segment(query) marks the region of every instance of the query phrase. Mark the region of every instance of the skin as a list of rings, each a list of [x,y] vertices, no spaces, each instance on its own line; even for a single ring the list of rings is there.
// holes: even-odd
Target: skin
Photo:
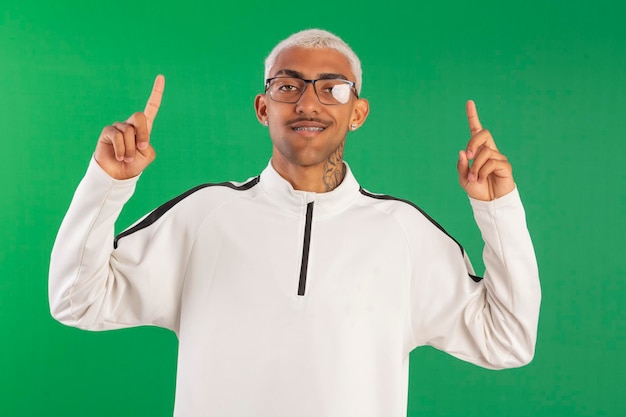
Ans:
[[[367,117],[370,108],[366,99],[358,99],[352,94],[350,101],[344,105],[326,106],[320,103],[310,85],[296,104],[278,103],[262,93],[255,98],[256,116],[263,125],[267,120],[273,145],[272,164],[279,173],[293,185],[295,189],[316,192],[327,192],[337,187],[345,175],[343,155],[347,133],[351,124],[361,127]],[[94,154],[95,160],[112,178],[123,180],[137,176],[154,160],[156,155],[150,140],[151,131],[161,103],[165,85],[165,78],[160,74],[155,80],[153,88],[143,112],[136,112],[124,122],[117,122],[104,128],[98,140]],[[515,189],[511,165],[505,156],[499,152],[491,133],[482,127],[474,102],[470,100],[465,104],[470,133],[470,138],[465,149],[460,151],[457,167],[461,187],[474,199],[488,201],[504,196]],[[291,48],[281,53],[270,73],[274,75],[285,69],[297,71],[305,78],[314,79],[325,73],[344,74],[348,80],[354,80],[347,59],[334,50],[324,49],[304,50],[300,48]],[[296,131],[293,126],[324,126],[322,132]]]
[[[341,183],[345,174],[343,155],[347,133],[353,124],[358,128],[364,123],[369,112],[369,105],[366,99],[358,99],[352,93],[348,103],[340,105],[324,105],[320,103],[312,86],[308,85],[299,101],[293,104],[277,102],[271,99],[269,94],[258,94],[255,100],[255,109],[258,120],[263,124],[267,123],[273,147],[271,164],[283,178],[290,182],[294,189],[315,192],[330,192]],[[281,52],[270,70],[270,77],[281,75],[297,75],[305,79],[317,79],[326,74],[337,74],[346,79],[354,81],[355,77],[350,68],[350,63],[345,56],[333,49],[292,47]],[[324,127],[323,131],[299,131],[295,129],[303,127]]]
[[[165,78],[160,74],[155,80],[151,94],[143,112],[137,112],[124,122],[117,122],[103,129],[97,143],[94,154],[94,158],[101,168],[113,178],[120,180],[128,179],[139,175],[155,158],[156,154],[150,142],[150,136],[153,124],[160,106],[165,86]]]
[[[494,140],[490,132],[482,127],[474,102],[470,99],[466,104],[466,110],[471,137],[465,150],[460,151],[457,166],[460,184],[470,197],[479,200],[490,201],[503,196],[516,189],[512,173],[512,168],[506,157],[498,151]]]

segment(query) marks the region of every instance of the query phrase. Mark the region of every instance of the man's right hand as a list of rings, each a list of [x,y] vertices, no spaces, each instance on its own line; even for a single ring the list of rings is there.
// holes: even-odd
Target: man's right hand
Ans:
[[[96,162],[112,177],[119,180],[128,179],[139,175],[155,158],[156,154],[150,142],[150,135],[154,121],[160,106],[165,84],[165,78],[161,75],[157,75],[151,94],[143,112],[136,112],[123,123],[117,122],[104,128],[99,138],[94,155]]]

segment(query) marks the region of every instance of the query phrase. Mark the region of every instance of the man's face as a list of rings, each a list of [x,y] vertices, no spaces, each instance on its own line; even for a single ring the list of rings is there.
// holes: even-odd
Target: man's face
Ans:
[[[366,100],[357,98],[351,92],[349,100],[346,104],[330,105],[321,104],[311,84],[307,84],[304,93],[296,103],[288,103],[278,102],[269,97],[269,93],[258,95],[255,101],[257,116],[263,124],[267,120],[273,145],[272,161],[276,165],[287,168],[319,166],[334,155],[341,157],[344,142],[350,126],[354,124],[358,127],[365,121],[369,108]],[[270,77],[283,76],[295,76],[305,79],[327,78],[334,75],[339,78],[355,81],[348,59],[342,54],[333,49],[292,47],[281,52],[270,70]]]

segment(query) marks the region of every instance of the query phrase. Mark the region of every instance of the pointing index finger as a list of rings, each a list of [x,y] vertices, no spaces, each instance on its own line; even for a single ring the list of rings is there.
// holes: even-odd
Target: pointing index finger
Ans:
[[[148,127],[148,131],[150,132],[155,119],[159,109],[161,103],[165,85],[165,79],[163,75],[158,75],[154,82],[153,88],[144,110]]]
[[[480,122],[477,111],[475,103],[473,100],[468,100],[466,104],[466,110],[470,131],[472,135],[473,135],[481,131],[483,128]]]

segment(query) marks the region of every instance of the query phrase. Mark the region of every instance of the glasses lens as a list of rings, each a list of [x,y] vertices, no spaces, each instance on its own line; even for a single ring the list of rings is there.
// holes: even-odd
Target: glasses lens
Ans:
[[[324,104],[344,104],[348,102],[350,98],[350,93],[351,85],[346,80],[338,79],[329,79],[327,80],[323,79],[316,82],[316,87],[319,99]]]
[[[269,86],[269,91],[271,98],[279,102],[292,103],[296,103],[300,98],[305,87],[305,83],[302,79],[287,77],[280,77],[272,80]]]
[[[352,83],[343,79],[320,79],[315,81],[315,88],[319,101],[323,104],[331,105],[344,104],[349,101],[352,87]],[[287,103],[297,103],[300,99],[309,81],[298,78],[286,77],[278,77],[271,80],[268,89],[271,98],[276,101]]]

